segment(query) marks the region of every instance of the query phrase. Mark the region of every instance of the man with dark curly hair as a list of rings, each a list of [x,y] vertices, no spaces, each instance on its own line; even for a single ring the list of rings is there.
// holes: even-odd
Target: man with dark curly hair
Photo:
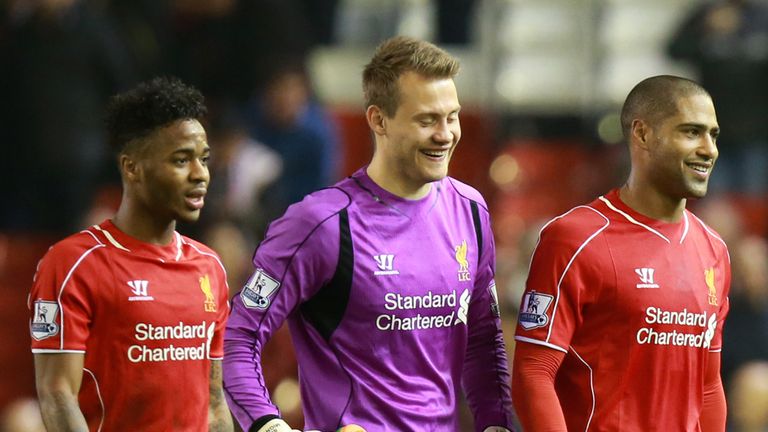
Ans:
[[[232,421],[224,399],[221,382],[223,330],[228,312],[226,274],[217,255],[208,247],[176,232],[176,221],[193,222],[198,219],[210,179],[208,165],[210,150],[200,119],[207,113],[201,93],[176,79],[156,78],[112,99],[107,111],[107,129],[111,143],[116,147],[123,188],[122,200],[115,217],[71,236],[51,247],[39,264],[28,303],[38,393],[43,417],[48,431],[127,430],[232,431]]]

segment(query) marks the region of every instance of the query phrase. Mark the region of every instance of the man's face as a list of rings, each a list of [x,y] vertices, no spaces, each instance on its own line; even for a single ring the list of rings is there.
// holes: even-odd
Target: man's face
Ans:
[[[460,107],[454,82],[451,78],[439,79],[430,79],[413,72],[407,72],[399,78],[400,103],[394,116],[385,118],[387,141],[377,149],[387,161],[387,165],[392,170],[391,175],[399,177],[399,181],[416,188],[428,183],[444,178],[447,174],[450,159],[461,135],[459,116]]]
[[[196,119],[177,121],[151,134],[138,160],[141,171],[138,187],[139,202],[150,212],[166,219],[188,222],[195,222],[199,217],[210,178],[208,164],[210,149],[208,145],[205,130]]]
[[[712,99],[705,94],[695,94],[678,100],[676,114],[661,121],[653,130],[649,150],[649,178],[656,188],[664,194],[677,199],[702,197],[706,194],[709,178],[718,155],[716,140],[720,132]]]

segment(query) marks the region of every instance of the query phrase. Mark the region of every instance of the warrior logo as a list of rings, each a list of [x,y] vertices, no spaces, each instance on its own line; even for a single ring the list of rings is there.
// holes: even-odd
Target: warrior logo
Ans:
[[[394,265],[395,254],[381,254],[373,256],[377,264],[378,270],[374,271],[374,275],[378,276],[387,275],[395,275],[400,274],[398,270],[393,269]]]
[[[132,296],[129,296],[129,301],[151,301],[155,299],[148,294],[148,280],[133,280],[126,283],[131,287]]]
[[[241,292],[241,298],[245,306],[249,308],[265,309],[269,306],[271,297],[280,285],[280,282],[270,276],[262,269],[258,268],[246,284]]]
[[[554,297],[551,295],[539,293],[535,291],[531,291],[525,294],[519,316],[519,323],[525,330],[529,330],[546,326],[549,321],[547,311]]]
[[[643,288],[647,289],[652,288],[659,288],[658,284],[654,283],[654,274],[655,270],[652,268],[636,268],[635,272],[640,279],[641,283],[637,284],[635,288]]]

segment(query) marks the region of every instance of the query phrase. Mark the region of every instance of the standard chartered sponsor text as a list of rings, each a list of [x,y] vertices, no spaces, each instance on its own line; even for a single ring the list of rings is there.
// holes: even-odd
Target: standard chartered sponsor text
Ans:
[[[692,333],[685,332],[678,329],[674,329],[670,331],[662,331],[656,328],[648,327],[641,327],[636,334],[636,341],[640,344],[679,346],[702,348],[709,348],[717,323],[715,314],[708,315],[706,311],[699,313],[690,312],[686,309],[679,311],[667,311],[650,305],[646,310],[645,322],[649,324],[662,324],[692,327],[703,329]]]
[[[455,289],[447,294],[436,294],[430,291],[422,295],[409,296],[396,293],[387,293],[384,297],[384,306],[386,310],[396,312],[391,314],[381,314],[376,319],[376,325],[379,330],[388,331],[406,331],[448,327],[456,324],[455,311],[445,314],[432,315],[420,313],[414,316],[401,317],[396,314],[397,311],[413,310],[417,309],[424,310],[449,307],[455,309],[457,302],[457,295]]]
[[[207,324],[204,320],[201,324],[190,325],[180,321],[178,324],[170,326],[158,326],[148,323],[136,323],[134,336],[137,341],[155,341],[176,340],[180,341],[203,340],[201,343],[190,346],[177,346],[172,343],[161,347],[138,344],[128,346],[127,355],[129,360],[134,363],[145,362],[196,360],[206,359],[209,345]]]

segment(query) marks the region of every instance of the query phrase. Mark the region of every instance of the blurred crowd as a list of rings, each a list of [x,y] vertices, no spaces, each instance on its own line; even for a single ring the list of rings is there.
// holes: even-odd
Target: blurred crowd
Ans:
[[[206,127],[213,150],[211,186],[200,224],[179,229],[207,243],[220,254],[228,272],[230,289],[237,292],[251,270],[250,259],[269,222],[308,193],[347,175],[343,168],[348,157],[343,137],[350,135],[334,114],[334,107],[317,100],[307,66],[308,55],[317,47],[345,41],[369,47],[397,32],[398,6],[409,2],[383,2],[375,15],[345,0],[6,0],[0,7],[0,139],[5,148],[0,177],[6,195],[0,213],[0,288],[21,290],[24,299],[29,286],[10,283],[5,265],[10,235],[32,239],[42,233],[49,244],[86,225],[102,221],[116,208],[120,185],[114,159],[103,137],[102,111],[109,96],[155,75],[175,75],[204,92],[210,110]],[[714,99],[723,133],[710,196],[692,205],[695,212],[722,235],[729,247],[732,267],[731,310],[725,327],[723,365],[732,431],[768,431],[768,108],[768,10],[763,2],[742,0],[692,1],[693,9],[669,41],[668,56],[689,63]],[[595,144],[590,136],[574,136],[565,146],[518,138],[500,116],[481,117],[489,131],[486,145],[473,149],[471,127],[453,163],[456,173],[478,173],[488,184],[477,184],[494,210],[498,249],[498,287],[505,308],[507,347],[514,350],[513,325],[538,231],[549,218],[614,186],[626,166],[624,150]],[[301,416],[288,333],[282,332],[264,358],[266,377],[287,418]],[[433,6],[435,42],[453,45],[470,43],[471,14],[477,0],[423,1]],[[26,432],[42,430],[34,399],[20,398],[13,402],[0,399],[1,431]],[[352,145],[370,147],[368,136],[359,133]]]

